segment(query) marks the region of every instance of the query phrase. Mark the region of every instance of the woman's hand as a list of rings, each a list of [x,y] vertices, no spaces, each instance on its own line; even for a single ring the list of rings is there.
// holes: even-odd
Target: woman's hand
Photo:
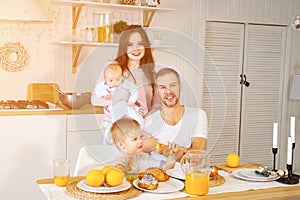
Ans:
[[[128,101],[128,106],[134,106],[135,104],[135,102]]]
[[[111,94],[108,94],[103,97],[107,100],[110,100],[112,98]]]

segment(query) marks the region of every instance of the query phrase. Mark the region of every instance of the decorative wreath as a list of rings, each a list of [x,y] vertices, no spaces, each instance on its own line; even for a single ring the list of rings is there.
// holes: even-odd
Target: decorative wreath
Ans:
[[[11,42],[9,42],[3,45],[3,47],[0,47],[0,65],[4,71],[14,72],[23,70],[25,66],[27,66],[29,62],[29,56],[26,50],[23,45],[22,46],[20,42],[15,43]]]

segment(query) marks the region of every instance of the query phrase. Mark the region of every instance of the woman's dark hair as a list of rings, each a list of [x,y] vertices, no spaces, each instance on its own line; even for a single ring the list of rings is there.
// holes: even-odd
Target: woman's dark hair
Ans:
[[[138,32],[141,36],[142,41],[145,48],[145,54],[141,60],[140,62],[140,66],[142,69],[144,73],[151,83],[155,83],[154,82],[155,73],[154,66],[155,68],[154,61],[151,50],[150,42],[146,32],[141,25],[129,25],[126,30],[124,30],[121,34],[117,56],[115,60],[121,65],[123,72],[127,72],[131,74],[132,75],[128,67],[128,61],[129,59],[127,55],[127,50],[129,38],[130,35],[135,32]],[[135,81],[135,77],[131,76],[134,78]]]

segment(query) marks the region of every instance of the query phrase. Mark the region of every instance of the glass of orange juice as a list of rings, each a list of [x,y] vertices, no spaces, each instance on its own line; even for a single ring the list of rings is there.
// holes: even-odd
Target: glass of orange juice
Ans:
[[[54,181],[55,185],[60,187],[64,187],[68,184],[70,176],[70,165],[71,161],[67,159],[57,159],[53,161],[54,173]]]
[[[209,189],[209,159],[205,152],[206,151],[196,150],[189,150],[182,158],[181,162],[181,166],[184,173],[185,171],[185,192],[189,194],[196,195],[205,195],[208,193]]]

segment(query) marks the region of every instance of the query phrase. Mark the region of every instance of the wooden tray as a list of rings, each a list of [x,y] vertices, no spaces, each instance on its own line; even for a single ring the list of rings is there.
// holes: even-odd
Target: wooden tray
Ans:
[[[57,91],[53,89],[51,85],[53,85],[57,88],[59,88],[58,84],[54,83],[31,83],[28,85],[27,92],[27,97],[29,101],[35,100],[39,100],[45,102],[50,102],[56,104],[59,102],[58,92]]]
[[[225,164],[216,164],[214,165],[217,169],[222,170],[227,172],[231,172],[237,169],[246,168],[258,168],[262,165],[258,164],[250,163],[240,163],[240,165],[239,166],[235,168],[229,167]]]

